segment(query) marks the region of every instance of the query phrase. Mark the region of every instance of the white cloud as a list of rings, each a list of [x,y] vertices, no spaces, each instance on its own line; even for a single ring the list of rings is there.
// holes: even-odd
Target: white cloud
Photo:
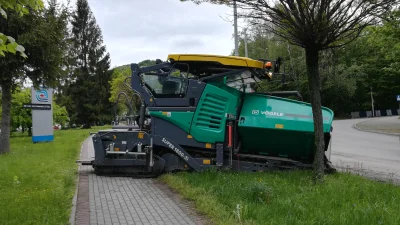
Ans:
[[[146,59],[154,59],[159,58],[165,61],[168,54],[179,53],[193,53],[210,54],[229,55],[234,48],[233,31],[233,24],[221,19],[232,15],[232,9],[226,6],[216,5],[205,3],[198,5],[191,2],[180,2],[180,0],[88,0],[91,9],[102,31],[104,43],[107,47],[107,51],[110,52],[112,66],[117,66],[132,63],[137,63]],[[71,0],[71,6],[75,7],[75,0]]]

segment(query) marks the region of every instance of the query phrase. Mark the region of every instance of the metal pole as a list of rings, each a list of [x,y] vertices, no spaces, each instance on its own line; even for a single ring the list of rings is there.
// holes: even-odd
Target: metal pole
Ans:
[[[238,39],[237,22],[237,13],[236,0],[234,0],[233,4],[234,12],[234,34],[235,50],[235,56],[239,56],[238,49]]]
[[[245,57],[248,57],[248,53],[247,42],[247,28],[245,28],[244,31],[244,37],[245,51]]]
[[[372,117],[375,117],[374,108],[374,102],[372,92],[372,86],[370,86],[371,94],[371,98],[372,112]]]

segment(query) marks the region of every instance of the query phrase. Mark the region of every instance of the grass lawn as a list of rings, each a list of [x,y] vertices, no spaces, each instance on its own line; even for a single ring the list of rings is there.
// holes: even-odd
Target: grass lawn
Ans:
[[[99,127],[88,130],[69,130],[55,131],[55,138],[54,142],[33,144],[30,137],[19,134],[12,137],[11,142],[11,152],[6,155],[0,155],[0,224],[36,224],[45,225],[68,224],[72,203],[72,199],[75,191],[78,165],[75,162],[79,155],[80,147],[81,143],[89,136],[89,131],[97,131]]]
[[[381,131],[391,133],[398,134],[396,133],[400,134],[400,129],[376,129],[377,131]]]
[[[386,127],[381,128],[377,127],[371,128],[368,127],[366,128],[362,126],[361,127],[359,126],[361,128],[367,130],[369,130],[381,132],[385,132],[393,134],[400,134],[400,128],[384,128]]]
[[[201,173],[189,173],[185,172],[174,174],[167,174],[159,178],[189,200],[193,200],[198,210],[206,215],[217,224],[248,224],[283,225],[291,224],[296,225],[345,225],[384,225],[400,225],[400,187],[389,184],[378,183],[358,176],[345,173],[339,173],[327,176],[325,184],[313,185],[311,179],[311,173],[306,171],[292,172],[248,173],[218,172],[209,171]]]

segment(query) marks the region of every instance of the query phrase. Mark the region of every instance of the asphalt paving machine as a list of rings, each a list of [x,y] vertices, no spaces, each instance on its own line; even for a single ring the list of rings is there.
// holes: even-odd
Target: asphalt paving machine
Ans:
[[[226,169],[236,171],[264,171],[278,169],[311,169],[314,157],[314,127],[311,104],[301,101],[287,98],[288,92],[264,92],[249,90],[249,84],[257,84],[264,80],[268,81],[279,75],[282,59],[272,60],[256,60],[244,57],[192,54],[170,54],[165,62],[158,60],[156,65],[141,68],[136,64],[131,64],[130,86],[140,99],[139,110],[135,125],[117,126],[107,130],[100,130],[92,135],[95,155],[93,159],[79,162],[92,165],[97,174],[111,173],[136,174],[152,176],[167,172],[188,170],[189,171],[202,171],[212,168]],[[327,170],[333,170],[328,158],[332,130],[333,110],[323,107],[323,125],[325,140],[325,165]]]

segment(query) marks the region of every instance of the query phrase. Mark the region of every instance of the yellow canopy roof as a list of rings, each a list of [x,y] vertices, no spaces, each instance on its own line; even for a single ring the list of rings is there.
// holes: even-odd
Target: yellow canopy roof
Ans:
[[[245,57],[229,56],[216,55],[200,54],[172,54],[168,55],[168,60],[172,59],[177,62],[179,61],[182,62],[186,61],[187,62],[201,61],[208,62],[217,62],[227,66],[232,66],[247,67],[263,69],[265,67],[264,66],[263,62]]]

